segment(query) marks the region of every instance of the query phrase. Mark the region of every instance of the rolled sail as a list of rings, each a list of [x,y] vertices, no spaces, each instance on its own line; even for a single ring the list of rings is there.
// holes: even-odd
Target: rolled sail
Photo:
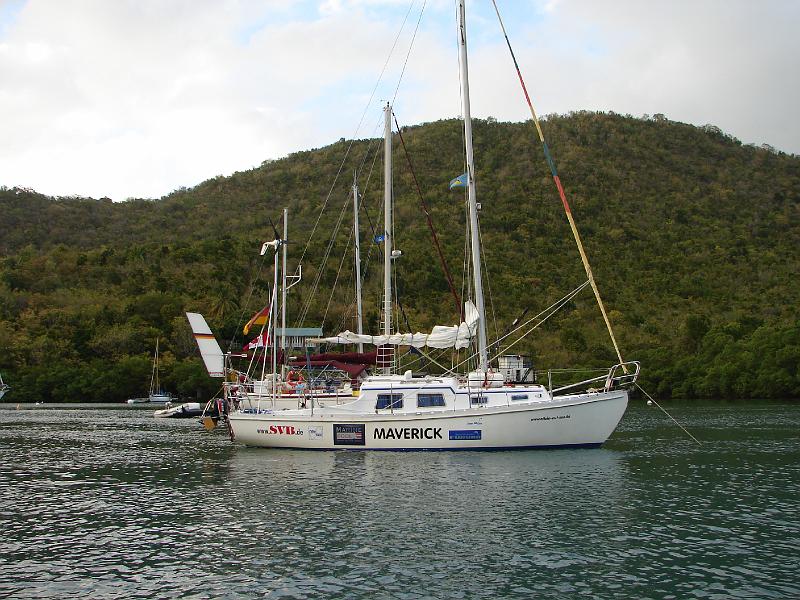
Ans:
[[[365,343],[379,346],[385,345],[439,348],[454,348],[459,349],[468,347],[475,334],[479,317],[477,309],[471,301],[466,301],[465,306],[465,321],[456,326],[434,326],[430,333],[400,333],[389,335],[360,335],[348,330],[331,337],[309,339],[310,343],[352,344]]]

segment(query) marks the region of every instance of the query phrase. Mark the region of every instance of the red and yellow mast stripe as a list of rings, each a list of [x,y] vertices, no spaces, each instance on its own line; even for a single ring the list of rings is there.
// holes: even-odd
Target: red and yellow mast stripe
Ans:
[[[549,167],[558,191],[561,200],[590,284],[594,293],[617,355],[623,369],[627,373],[610,321],[608,317],[597,286],[566,196],[541,128],[540,123],[532,103],[520,69],[495,0],[492,0],[499,22],[515,67],[526,101],[528,105]]]

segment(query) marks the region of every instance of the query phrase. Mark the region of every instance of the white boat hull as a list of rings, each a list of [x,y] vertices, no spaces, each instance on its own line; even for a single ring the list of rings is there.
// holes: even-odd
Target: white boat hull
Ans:
[[[148,401],[149,403],[158,404],[165,404],[169,403],[173,400],[172,396],[168,394],[158,393],[154,393],[149,396]]]
[[[347,414],[341,411],[318,409],[312,414],[310,410],[292,410],[268,412],[232,412],[229,417],[236,440],[249,446],[280,448],[315,449],[393,450],[500,449],[579,447],[599,447],[611,435],[625,412],[628,400],[627,390],[589,393],[521,404],[410,414]]]
[[[203,407],[200,403],[192,402],[154,411],[154,417],[159,418],[188,418],[200,416],[203,412]]]

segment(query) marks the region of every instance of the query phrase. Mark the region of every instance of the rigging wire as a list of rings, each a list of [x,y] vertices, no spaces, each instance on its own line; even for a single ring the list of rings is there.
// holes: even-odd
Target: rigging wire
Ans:
[[[375,232],[367,207],[367,203],[363,200],[368,189],[371,178],[379,153],[379,140],[376,139],[374,156],[369,170],[363,192],[359,194],[358,208],[363,207],[369,223],[371,232],[366,258],[362,260],[362,282],[366,280],[374,248],[377,244],[373,243]],[[354,296],[347,307],[345,312],[340,320],[338,330],[341,331],[346,328],[345,324],[347,319],[347,314],[352,314],[355,309],[356,300]],[[371,146],[362,163],[362,168],[371,151]]]
[[[427,0],[423,0],[422,6],[419,15],[405,59],[392,99],[391,104],[394,105],[402,81],[415,41],[427,2]]]
[[[329,256],[333,245],[344,218],[344,213],[349,202],[349,194],[343,205],[336,225],[333,230],[327,247],[316,273],[310,292],[307,296],[306,301],[296,321],[297,326],[304,322],[306,317],[315,298],[317,290],[322,279]],[[360,163],[363,165],[371,150],[374,144],[370,143],[367,147],[364,157]],[[368,186],[372,171],[372,167],[367,181]],[[376,123],[373,134],[377,131],[378,123]],[[373,159],[373,168],[376,159]]]
[[[245,315],[249,312],[248,307],[254,291],[256,283],[259,279],[264,266],[266,256],[260,256],[260,260],[258,265],[258,269],[255,277],[251,281],[245,302],[240,313],[239,321],[237,323],[234,335],[229,342],[227,353],[230,354],[239,331],[244,321]]]
[[[299,318],[299,322],[304,322],[311,305],[315,299],[316,291],[324,273],[324,266],[327,262],[332,250],[348,204],[349,198],[346,198],[340,211],[338,219],[329,239],[328,244],[324,253],[320,268],[318,269],[312,288]]]
[[[589,283],[588,280],[577,288],[536,315],[501,338],[496,341],[498,348],[500,342],[508,337],[513,333],[526,326],[541,316],[546,313],[545,317],[519,338],[498,352],[491,360],[494,360],[514,346],[556,313],[586,287]]]
[[[366,103],[360,119],[352,138],[349,143],[347,149],[321,208],[316,221],[309,236],[302,253],[299,263],[302,264],[311,242],[321,220],[343,168],[357,137],[362,124],[391,58],[416,0],[411,0],[408,10],[399,29],[379,75],[376,81],[372,91]]]
[[[578,249],[586,273],[599,307],[621,366],[624,372],[628,374],[628,369],[623,359],[610,322],[603,303],[578,231],[565,193],[543,134],[540,123],[527,90],[520,68],[509,39],[497,5],[496,0],[492,0],[493,5],[509,51],[517,73],[519,81],[527,103],[543,149],[544,155],[550,169]],[[637,383],[636,387],[640,390],[691,438],[700,445],[700,442],[681,425]]]
[[[330,307],[338,282],[345,260],[349,256],[349,252],[351,241],[353,238],[353,229],[350,227],[350,233],[347,239],[344,252],[342,252],[342,256],[340,262],[327,304],[325,310],[322,320],[321,325],[323,328],[327,317]],[[342,216],[345,214],[343,209]],[[347,204],[349,204],[349,197]]]
[[[437,233],[432,221],[429,208],[422,192],[407,148],[396,116],[393,111],[398,133],[401,143],[423,211],[435,246],[450,290],[454,298],[456,305],[456,310],[462,321],[464,316],[462,303],[455,289],[450,271],[441,247]]]
[[[543,315],[545,316],[522,336],[514,342],[489,359],[494,360],[507,351],[526,336],[540,326],[556,313],[582,290],[588,285],[587,281],[533,317],[502,338],[503,339],[509,335],[530,323]],[[476,352],[454,367],[451,372],[476,357],[478,353]]]
[[[628,372],[621,354],[597,286],[568,202],[554,162],[551,156],[541,128],[540,123],[527,90],[520,68],[513,50],[497,5],[496,0],[491,0],[494,8],[518,76],[519,81],[527,103],[541,143],[545,158],[548,164],[577,246],[585,270],[609,333],[615,350],[624,372]]]
[[[492,316],[492,321],[494,329],[494,335],[496,339],[498,336],[498,328],[491,285],[490,276],[486,255],[484,250],[485,246],[483,243],[482,232],[479,221],[478,230],[478,234],[480,239],[481,255],[483,266],[483,273],[485,274],[485,278],[488,290],[489,300],[489,304]]]

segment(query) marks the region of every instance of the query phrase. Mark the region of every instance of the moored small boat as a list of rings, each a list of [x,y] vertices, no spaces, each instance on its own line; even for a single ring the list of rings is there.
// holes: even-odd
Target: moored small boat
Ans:
[[[198,417],[203,414],[203,407],[200,403],[194,402],[189,402],[173,406],[169,406],[163,409],[157,410],[154,413],[154,417],[159,418],[185,418]]]

